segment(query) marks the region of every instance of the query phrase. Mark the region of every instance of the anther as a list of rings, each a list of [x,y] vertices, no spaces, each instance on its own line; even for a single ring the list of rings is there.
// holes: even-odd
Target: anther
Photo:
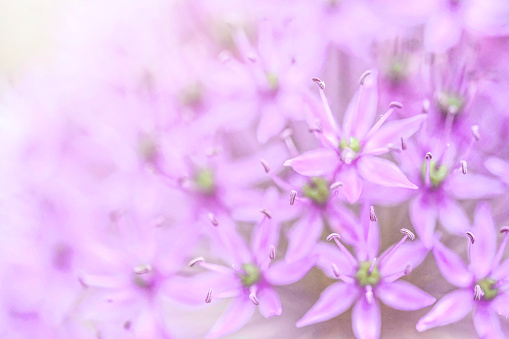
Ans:
[[[472,232],[466,232],[466,233],[470,240],[471,244],[474,244],[475,242],[475,237]]]
[[[259,305],[259,301],[256,296],[255,292],[251,292],[253,293],[250,293],[249,297],[253,303],[255,305]]]
[[[427,152],[425,158],[427,160],[431,160],[432,159],[432,155],[431,152]]]
[[[480,300],[481,298],[484,294],[481,287],[477,283],[474,288],[474,300]]]
[[[133,268],[133,272],[136,274],[144,274],[148,273],[152,271],[152,266],[149,264],[143,264],[136,266]]]
[[[407,145],[405,140],[402,136],[401,138],[401,148],[402,150],[406,150],[407,149]]]
[[[270,245],[269,250],[269,256],[270,260],[274,260],[276,255],[276,251],[274,246],[272,245]]]
[[[422,104],[422,111],[423,113],[427,113],[429,111],[430,105],[430,101],[427,99],[425,99]]]
[[[325,89],[325,83],[321,80],[319,78],[313,77],[312,80],[313,81],[323,90]]]
[[[359,80],[359,84],[362,85],[363,85],[365,80],[371,73],[371,72],[372,71],[368,70],[364,72],[361,76]]]
[[[341,238],[339,234],[337,233],[332,233],[325,239],[328,241],[330,241],[334,239],[338,239],[339,240]]]
[[[509,233],[509,226],[505,226],[501,228],[499,232],[502,233]]]
[[[212,288],[210,288],[207,293],[205,300],[206,303],[211,303],[212,292]]]
[[[410,240],[414,240],[415,238],[414,232],[413,234],[410,230],[409,230],[405,228],[403,228],[399,231],[404,234],[410,238]]]
[[[209,220],[210,220],[213,226],[218,226],[219,224],[213,213],[208,213]]]
[[[392,108],[400,108],[400,110],[403,106],[402,103],[395,101],[394,101],[390,103],[389,107]]]
[[[412,266],[409,264],[405,267],[404,274],[405,275],[406,275],[410,274],[412,270]]]
[[[262,213],[270,219],[273,217],[271,215],[270,212],[265,209],[261,209],[260,212]]]
[[[190,261],[188,265],[191,267],[192,267],[199,263],[205,262],[205,259],[202,257],[198,257]]]
[[[294,190],[292,190],[290,194],[290,205],[294,205],[295,200],[296,198],[297,192]]]
[[[461,160],[463,161],[460,161],[461,170],[463,174],[467,174],[467,162],[465,160]]]
[[[332,190],[334,190],[340,187],[342,187],[345,185],[342,182],[338,181],[330,185],[329,189]]]
[[[261,159],[260,162],[262,165],[266,173],[269,173],[270,172],[270,168],[267,162],[263,159]]]
[[[331,265],[333,273],[336,278],[339,278],[340,277],[340,273],[338,268],[333,262]]]
[[[471,130],[472,134],[476,141],[479,141],[480,140],[479,127],[478,125],[475,125],[471,127]]]
[[[374,207],[372,206],[370,206],[370,219],[372,222],[376,222],[377,220],[376,213],[375,215]]]

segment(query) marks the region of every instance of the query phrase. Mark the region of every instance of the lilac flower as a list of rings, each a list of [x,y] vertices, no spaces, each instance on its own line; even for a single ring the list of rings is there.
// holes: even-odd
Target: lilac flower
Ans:
[[[274,228],[269,218],[270,214],[264,211],[264,219],[253,232],[251,242],[251,252],[247,247],[244,241],[232,227],[219,227],[213,229],[218,237],[217,244],[221,249],[224,257],[229,258],[232,268],[205,262],[202,256],[190,261],[190,266],[198,265],[220,275],[219,279],[215,281],[205,297],[205,301],[209,303],[216,298],[234,298],[227,310],[208,333],[206,338],[217,338],[236,331],[243,327],[251,317],[256,307],[265,318],[282,314],[281,302],[273,286],[289,285],[299,280],[314,266],[317,257],[308,257],[289,263],[283,261],[270,265],[276,255],[275,245],[279,236],[277,228]]]
[[[341,130],[337,125],[325,96],[323,82],[317,79],[325,113],[318,116],[319,123],[322,127],[317,134],[322,144],[320,148],[307,152],[285,162],[284,165],[292,167],[298,173],[308,176],[320,176],[333,173],[334,181],[341,181],[344,186],[340,190],[351,204],[359,199],[362,189],[364,180],[384,186],[417,189],[417,186],[410,182],[394,163],[376,156],[400,147],[402,141],[407,139],[416,132],[426,116],[420,115],[407,119],[391,122],[383,125],[396,108],[401,108],[401,103],[392,103],[388,111],[370,128],[376,113],[377,105],[377,94],[376,75],[370,76],[368,72],[361,77],[360,88],[350,103],[345,115]]]
[[[356,258],[352,255],[340,241],[340,236],[336,233],[329,235],[327,240],[334,240],[341,251],[342,256],[338,257],[324,247],[321,251],[321,262],[328,262],[334,276],[342,281],[333,284],[323,291],[318,301],[297,323],[298,327],[305,326],[330,319],[344,312],[354,303],[352,322],[353,330],[357,338],[376,338],[380,336],[381,321],[379,300],[393,308],[401,310],[416,310],[433,304],[436,299],[409,283],[395,280],[409,273],[411,269],[422,261],[427,252],[424,247],[420,246],[410,251],[402,246],[407,238],[414,239],[414,235],[407,228],[400,231],[405,235],[399,242],[377,257],[379,242],[378,226],[374,212],[370,213],[372,222],[362,240],[356,244]]]
[[[434,245],[433,252],[436,262],[441,273],[448,282],[459,288],[443,297],[428,314],[421,318],[417,324],[417,331],[423,331],[438,326],[442,326],[459,321],[474,309],[473,321],[478,335],[483,338],[505,338],[500,326],[497,314],[508,315],[509,295],[508,291],[509,283],[509,259],[501,262],[509,237],[509,231],[508,227],[502,227],[499,231],[505,235],[500,246],[496,250],[496,234],[495,227],[489,207],[482,203],[477,209],[475,215],[475,224],[472,231],[468,233],[469,239],[469,251],[470,263],[468,267],[463,263],[459,256],[439,242]]]

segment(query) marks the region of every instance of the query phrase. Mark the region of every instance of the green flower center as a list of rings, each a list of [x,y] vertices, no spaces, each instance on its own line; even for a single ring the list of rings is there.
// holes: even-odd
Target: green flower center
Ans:
[[[369,285],[373,286],[377,285],[381,278],[380,272],[376,266],[376,264],[373,268],[370,273],[370,268],[372,263],[368,261],[365,261],[360,263],[359,267],[355,275],[355,277],[360,286],[364,287]]]
[[[436,161],[431,159],[430,164],[430,181],[433,187],[439,187],[447,177],[449,173],[448,174],[448,169],[446,166],[442,165],[438,165]],[[424,182],[426,178],[426,169],[427,161],[425,161],[422,166],[421,169],[421,175],[423,179]]]
[[[455,114],[460,113],[463,108],[465,104],[465,101],[463,97],[457,94],[446,92],[441,92],[438,97],[438,104],[441,111],[445,114]]]
[[[247,287],[249,287],[255,284],[259,281],[261,277],[261,273],[259,268],[256,265],[252,264],[245,264],[241,266],[244,272],[245,273],[240,276],[242,284]]]
[[[316,177],[311,179],[311,181],[304,186],[303,191],[303,195],[308,198],[312,200],[317,205],[321,206],[325,205],[328,201],[330,193],[329,188],[328,182],[322,178]]]
[[[215,183],[214,172],[209,169],[205,168],[196,172],[194,180],[196,186],[198,190],[205,194],[210,194],[214,192],[215,188]]]
[[[192,106],[197,104],[201,102],[203,94],[202,86],[198,83],[196,82],[189,85],[182,91],[181,96],[181,101],[183,105],[188,106]]]
[[[272,72],[267,72],[266,77],[269,87],[270,90],[274,91],[278,89],[279,85],[279,79],[277,74]]]
[[[361,150],[361,145],[358,139],[354,137],[350,137],[349,143],[346,139],[342,139],[339,143],[339,148],[343,151],[348,148],[353,151],[357,153],[358,152]]]
[[[386,72],[389,79],[394,82],[399,82],[405,79],[407,74],[407,63],[404,58],[399,57],[401,58],[395,58],[389,62],[389,65]]]
[[[478,280],[478,284],[481,288],[484,293],[483,297],[482,298],[487,301],[494,299],[498,294],[499,291],[493,286],[496,284],[496,280],[490,278],[486,278],[479,281]]]

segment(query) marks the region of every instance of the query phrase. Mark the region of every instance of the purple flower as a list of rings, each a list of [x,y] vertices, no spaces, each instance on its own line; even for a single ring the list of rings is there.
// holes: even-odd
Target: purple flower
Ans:
[[[297,323],[297,327],[301,327],[330,319],[342,313],[355,303],[352,318],[352,324],[355,335],[359,338],[378,338],[380,334],[381,322],[379,300],[393,308],[401,310],[416,310],[431,305],[436,299],[409,283],[395,280],[409,273],[411,269],[423,260],[427,252],[425,248],[419,244],[411,247],[403,246],[407,238],[414,239],[414,235],[407,229],[400,230],[405,235],[399,242],[377,257],[379,245],[379,231],[374,212],[371,208],[370,218],[372,224],[364,226],[364,237],[355,245],[356,251],[356,258],[352,255],[340,241],[340,236],[336,232],[328,236],[327,240],[334,240],[340,249],[342,255],[338,256],[327,247],[323,246],[321,250],[321,267],[327,261],[334,277],[342,281],[333,284],[323,291],[318,301]]]
[[[383,125],[396,108],[401,108],[401,103],[391,103],[389,110],[371,127],[377,108],[377,88],[376,75],[371,75],[367,72],[361,77],[359,90],[350,103],[345,115],[342,128],[338,127],[324,93],[324,83],[318,79],[314,79],[319,86],[320,93],[323,103],[325,114],[319,114],[318,119],[320,127],[315,129],[322,145],[320,148],[307,152],[285,162],[284,165],[292,167],[296,172],[306,176],[321,176],[333,173],[334,181],[341,181],[344,186],[340,190],[351,204],[359,199],[362,189],[364,180],[383,186],[417,189],[417,186],[410,182],[395,164],[377,156],[388,152],[395,148],[399,149],[402,141],[407,139],[417,131],[426,115],[418,115],[411,118],[390,122]]]
[[[475,223],[472,232],[468,232],[469,240],[469,251],[470,263],[468,267],[463,263],[459,256],[439,242],[434,245],[433,252],[439,270],[448,282],[459,288],[443,297],[428,314],[421,318],[417,324],[417,331],[423,331],[438,326],[442,326],[456,322],[465,317],[470,311],[474,310],[473,320],[476,330],[480,337],[487,338],[505,338],[500,326],[497,314],[508,315],[509,295],[509,259],[500,263],[509,238],[509,229],[505,226],[499,231],[505,234],[500,247],[496,250],[496,231],[490,210],[487,205],[482,204],[477,207],[475,215]]]

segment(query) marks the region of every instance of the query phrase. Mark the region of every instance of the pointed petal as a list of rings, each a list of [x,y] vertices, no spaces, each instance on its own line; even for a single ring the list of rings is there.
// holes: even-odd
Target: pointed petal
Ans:
[[[458,321],[465,317],[471,310],[474,304],[473,295],[473,291],[465,290],[462,289],[454,291],[446,295],[436,303],[432,310],[418,321],[416,327],[419,332],[421,332],[434,327],[447,325]]]
[[[509,165],[507,162],[500,158],[495,157],[491,157],[486,160],[485,165],[486,169],[491,173],[499,178],[504,181],[504,183],[509,185]]]
[[[376,287],[375,292],[376,295],[383,303],[392,308],[405,311],[410,310],[417,310],[429,306],[434,303],[436,299],[422,290],[411,284],[403,281],[396,281],[392,283],[382,283]]]
[[[358,296],[359,292],[355,285],[340,283],[335,283],[326,288],[321,294],[319,299],[307,313],[297,322],[296,326],[301,327],[328,320],[346,311]]]
[[[315,256],[308,256],[304,258],[297,261],[293,262],[280,261],[270,266],[265,273],[265,277],[268,282],[273,285],[286,285],[294,283],[301,279],[316,263],[319,257]]]
[[[505,317],[509,317],[509,294],[507,293],[501,293],[496,297],[497,298],[490,303],[492,303],[492,307],[496,312]]]
[[[365,297],[361,297],[357,302],[353,310],[352,316],[352,320],[353,330],[356,337],[360,339],[378,339],[380,336],[381,322],[381,318],[379,305],[376,299],[370,304]]]
[[[492,278],[496,280],[504,279],[508,277],[509,277],[509,259],[507,259],[504,261],[494,269],[491,275]]]
[[[288,166],[293,168],[293,170],[302,175],[309,176],[319,176],[331,173],[336,170],[340,162],[338,154],[333,150],[326,148],[319,148],[314,150],[306,152],[292,159],[285,161],[284,166]]]
[[[207,339],[213,339],[221,337],[234,332],[243,327],[249,320],[252,316],[256,306],[255,306],[250,299],[242,295],[242,296],[235,298],[229,307],[220,319],[213,326],[206,336]]]
[[[431,17],[425,27],[424,34],[424,45],[427,51],[438,53],[442,53],[457,43],[460,39],[462,26],[457,20],[452,12],[453,11],[443,10]]]
[[[498,314],[492,310],[489,306],[479,305],[476,309],[473,317],[474,325],[478,334],[481,338],[500,339],[506,338],[501,328]]]
[[[383,149],[387,149],[384,153],[389,151],[388,145],[391,144],[397,147],[401,144],[401,138],[408,140],[419,128],[424,120],[426,119],[427,115],[421,114],[410,118],[389,122],[385,124],[364,144],[363,148],[364,154],[371,154],[370,151]],[[378,151],[377,154],[381,154]]]
[[[309,218],[301,217],[292,227],[288,234],[288,239],[289,243],[286,255],[285,260],[289,262],[298,260],[306,256],[312,251],[321,235],[323,230],[323,223],[322,218],[318,215],[314,215]]]
[[[339,175],[338,174],[339,179],[344,185],[340,190],[345,196],[350,204],[355,203],[359,198],[362,191],[362,183],[361,179],[358,175],[356,169],[352,166],[348,166],[343,166]]]
[[[441,243],[437,241],[433,249],[433,254],[437,265],[443,277],[449,282],[455,286],[460,287],[468,287],[471,285],[473,277],[471,273],[470,273],[461,259],[458,255],[446,247]]]
[[[277,293],[272,288],[268,287],[262,289],[258,291],[257,296],[259,303],[258,308],[260,312],[265,318],[269,318],[273,316],[281,315],[282,311],[281,301]]]
[[[355,137],[359,139],[366,135],[366,134],[372,125],[376,114],[378,99],[377,76],[376,72],[373,72],[365,78],[364,83],[355,94],[351,100],[345,114],[343,122],[343,128],[348,137]]]
[[[413,189],[419,189],[416,185],[410,182],[407,178],[395,164],[387,160],[378,157],[366,155],[367,156],[361,156],[357,162],[357,166],[360,176],[366,180],[383,186],[408,188]]]
[[[477,278],[484,278],[491,270],[491,266],[495,256],[497,244],[496,241],[497,236],[495,228],[495,224],[489,207],[487,204],[480,204],[477,208],[475,214],[474,226],[472,230],[475,237],[475,242],[472,246],[470,268]]]
[[[463,235],[469,230],[470,226],[470,222],[466,214],[460,204],[454,200],[450,199],[445,199],[438,205],[439,213],[439,219],[441,223],[450,233],[458,235]]]
[[[436,209],[434,205],[429,204],[424,201],[423,196],[417,196],[410,204],[410,216],[415,230],[418,236],[426,247],[430,248],[433,244],[433,240],[438,214]]]
[[[276,106],[272,104],[268,104],[263,107],[259,124],[257,132],[257,141],[263,144],[269,141],[269,139],[273,137],[282,131],[286,124],[286,120]]]
[[[379,263],[379,269],[382,276],[388,276],[400,272],[410,265],[412,269],[416,268],[424,259],[429,251],[424,245],[421,241],[416,240],[412,242],[407,242],[402,245],[387,260]]]
[[[251,244],[252,252],[256,259],[256,263],[260,265],[264,262],[269,258],[270,250],[270,246],[276,247],[278,243],[279,233],[279,223],[275,222],[271,217],[271,219],[264,217],[262,221],[257,225],[255,227],[252,234],[252,239]]]
[[[317,265],[329,278],[337,279],[332,269],[332,264],[336,265],[340,273],[351,277],[354,273],[355,268],[352,264],[341,252],[338,248],[334,245],[323,243],[318,243],[315,249],[315,252],[319,257]]]
[[[482,175],[468,172],[466,175],[461,174],[457,174],[451,177],[447,182],[445,190],[449,192],[457,199],[479,199],[488,198],[505,193],[503,184],[499,180]]]

